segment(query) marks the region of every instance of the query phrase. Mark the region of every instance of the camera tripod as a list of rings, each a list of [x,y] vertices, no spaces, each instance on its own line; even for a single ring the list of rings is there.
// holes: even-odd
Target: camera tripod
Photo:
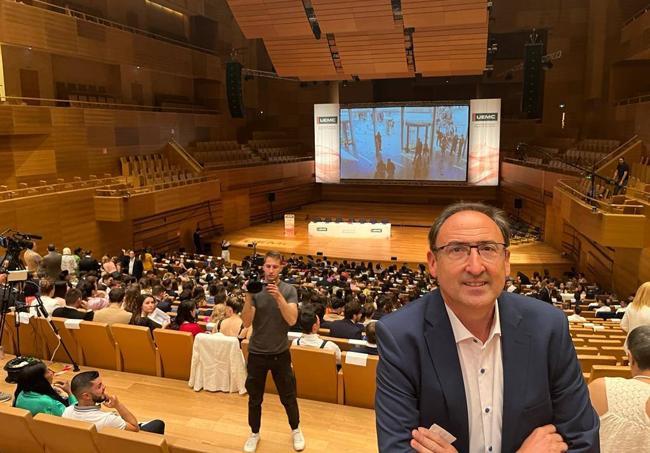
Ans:
[[[0,288],[0,341],[3,337],[4,331],[7,324],[7,314],[11,311],[10,308],[14,306],[14,325],[16,333],[16,356],[21,356],[20,345],[20,329],[21,325],[20,314],[25,311],[28,313],[31,308],[35,308],[37,316],[41,316],[48,321],[49,326],[63,348],[72,365],[75,372],[79,371],[79,367],[71,355],[56,326],[45,309],[43,302],[40,296],[40,286],[35,282],[29,279],[12,281],[12,276],[11,271],[16,271],[25,270],[18,258],[20,249],[16,250],[11,247],[11,242],[4,257],[0,263],[5,264],[0,272],[7,276],[7,280]],[[28,306],[25,301],[24,289],[28,284],[36,288],[36,293],[34,294],[36,305]]]

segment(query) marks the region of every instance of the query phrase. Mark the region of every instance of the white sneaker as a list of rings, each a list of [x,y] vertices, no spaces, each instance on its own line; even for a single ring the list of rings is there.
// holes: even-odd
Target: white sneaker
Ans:
[[[252,453],[256,452],[257,446],[260,440],[260,435],[261,434],[257,433],[258,434],[252,433],[247,440],[244,446],[244,452],[248,453]]]
[[[292,433],[293,447],[295,451],[300,451],[304,450],[305,446],[305,440],[300,428],[297,429],[292,431]]]

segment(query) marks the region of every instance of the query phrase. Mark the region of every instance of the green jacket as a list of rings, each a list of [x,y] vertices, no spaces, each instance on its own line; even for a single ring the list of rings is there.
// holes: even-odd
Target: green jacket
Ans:
[[[26,392],[22,391],[17,397],[15,406],[24,409],[28,410],[34,415],[41,413],[49,414],[57,416],[61,416],[67,406],[49,396],[34,392]],[[73,405],[77,403],[75,396],[71,394],[69,398],[69,404]]]

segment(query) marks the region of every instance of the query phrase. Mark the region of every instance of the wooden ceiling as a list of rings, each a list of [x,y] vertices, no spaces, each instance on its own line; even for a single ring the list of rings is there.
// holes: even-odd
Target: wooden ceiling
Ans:
[[[278,74],[287,77],[297,77],[303,80],[319,80],[350,79],[354,76],[364,79],[403,77],[414,77],[418,72],[424,76],[479,75],[485,68],[488,31],[487,0],[401,0],[401,11],[394,12],[391,0],[304,0],[312,8],[321,33],[321,39],[315,38],[302,0],[227,0],[235,18],[248,39],[262,38]],[[414,65],[408,65],[407,50],[412,42]],[[335,60],[340,62],[338,69]]]

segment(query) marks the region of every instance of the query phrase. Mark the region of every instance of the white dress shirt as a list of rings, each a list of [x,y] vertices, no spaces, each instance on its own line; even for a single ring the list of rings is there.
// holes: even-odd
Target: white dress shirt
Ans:
[[[129,261],[128,272],[129,275],[133,275],[133,271],[135,260],[135,258],[131,258]]]
[[[325,340],[321,339],[318,334],[305,334],[303,333],[301,337],[297,338],[292,341],[292,345],[304,346],[305,347],[321,348],[321,346]],[[331,341],[326,341],[322,348],[327,350],[331,350],[335,352],[337,365],[341,363],[341,352],[339,346],[335,343]]]
[[[464,384],[467,406],[469,429],[469,452],[474,453],[500,453],[501,449],[503,398],[503,365],[502,361],[500,320],[498,303],[495,303],[494,320],[487,340],[484,344],[467,329],[449,307],[445,304],[456,343]]]

